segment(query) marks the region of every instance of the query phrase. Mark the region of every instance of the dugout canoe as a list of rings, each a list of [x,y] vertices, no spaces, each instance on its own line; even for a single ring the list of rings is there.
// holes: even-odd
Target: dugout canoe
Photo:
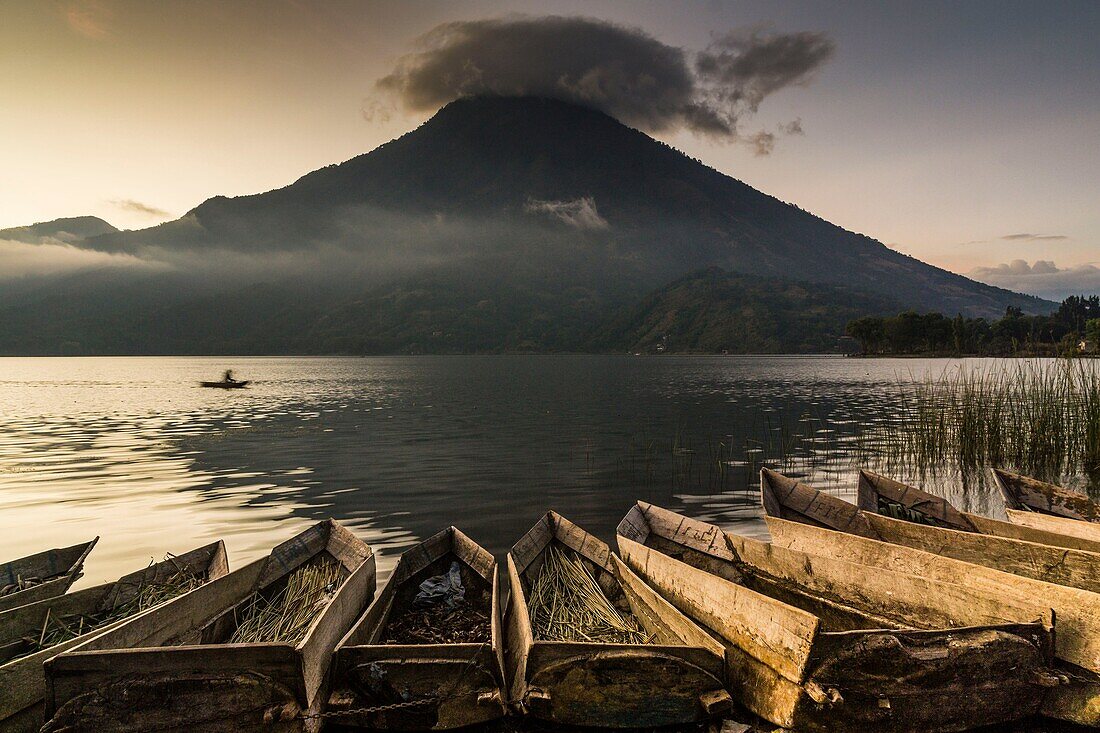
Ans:
[[[871,578],[884,571],[893,571],[957,586],[964,592],[957,602],[960,609],[968,610],[971,596],[976,599],[992,598],[1008,604],[1040,603],[1053,609],[1057,620],[1055,654],[1059,672],[1069,678],[1070,683],[1050,689],[1041,711],[1048,716],[1088,726],[1100,726],[1100,595],[1086,590],[1048,583],[940,555],[803,522],[767,516],[766,520],[774,546],[824,558],[865,566],[865,574]]]
[[[496,562],[491,554],[453,526],[449,527],[402,554],[388,582],[338,645],[333,665],[333,683],[326,710],[342,713],[339,723],[379,729],[423,730],[446,730],[490,721],[505,716],[501,601]],[[450,612],[484,614],[484,637],[457,643],[441,643],[428,637],[395,639],[396,628],[390,625],[408,619],[422,583],[431,577],[448,575],[456,564],[464,593],[463,598]],[[446,631],[446,605],[441,602],[435,606],[442,613],[425,617],[424,621],[439,622]],[[374,707],[372,712],[348,713]]]
[[[506,662],[510,699],[517,710],[554,723],[616,728],[646,728],[695,722],[727,710],[732,702],[724,687],[723,647],[646,585],[604,543],[555,512],[549,512],[513,546],[507,557],[511,596],[506,615]],[[536,640],[528,608],[529,594],[550,548],[577,553],[606,596],[621,611],[631,612],[653,641],[645,645]]]
[[[186,730],[192,733],[211,731],[316,731],[323,721],[318,714],[334,648],[375,592],[375,557],[370,547],[332,519],[320,522],[274,548],[270,554],[159,607],[140,614],[47,662],[46,724],[42,731],[110,731]],[[227,643],[239,626],[251,617],[252,604],[277,597],[303,568],[313,569],[338,563],[336,585],[309,615],[313,617],[297,642]]]
[[[86,558],[100,538],[96,536],[93,540],[69,547],[48,550],[7,562],[0,567],[0,612],[13,608],[64,594],[80,575]],[[20,581],[24,582],[29,578],[35,578],[38,582],[20,590]]]
[[[36,602],[0,614],[0,728],[6,732],[38,731],[44,721],[43,706],[46,684],[42,666],[45,661],[88,640],[94,634],[103,633],[123,623],[122,618],[104,623],[75,637],[35,651],[36,645],[28,644],[26,638],[43,639],[46,632],[59,624],[76,625],[76,631],[81,631],[86,620],[92,621],[111,616],[129,607],[133,614],[141,610],[134,605],[138,596],[152,587],[173,581],[178,573],[186,572],[201,582],[209,582],[225,575],[229,569],[223,542],[219,541],[129,573],[112,582]]]
[[[989,535],[890,517],[862,510],[851,503],[771,470],[761,469],[761,495],[766,515],[807,523],[936,554],[1053,584],[1078,588],[1100,593],[1100,553],[1012,538]],[[879,490],[896,489],[904,500],[913,494],[901,484],[878,481]],[[895,512],[900,516],[917,516],[910,508]],[[860,477],[866,484],[871,478],[871,474]]]
[[[1086,523],[1027,512],[1023,515],[1042,518],[1042,522],[1034,524],[1007,522],[955,509],[947,500],[911,486],[862,469],[858,478],[858,507],[866,511],[918,523],[990,535],[1091,552],[1100,552],[1100,527],[1093,527]]]
[[[1017,511],[1026,511],[1100,524],[1100,505],[1084,494],[1053,484],[995,468],[991,470],[994,481],[1004,497],[1007,509]]]
[[[921,732],[958,730],[1016,720],[1037,713],[1050,685],[1061,681],[1051,670],[1053,650],[1053,613],[1042,599],[1010,599],[883,568],[872,573],[860,565],[786,549],[723,531],[719,528],[639,501],[618,526],[618,544],[625,562],[672,604],[717,634],[725,644],[729,688],[749,710],[780,727],[800,730]]]

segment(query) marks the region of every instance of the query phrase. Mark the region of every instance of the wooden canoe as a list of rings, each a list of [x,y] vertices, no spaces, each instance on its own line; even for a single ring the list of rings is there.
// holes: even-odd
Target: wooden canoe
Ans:
[[[0,565],[0,612],[13,608],[64,594],[80,575],[86,558],[98,541],[97,537],[90,541],[65,548],[53,549],[31,555]],[[19,580],[33,578],[40,580],[36,584],[18,591]]]
[[[506,664],[511,702],[518,710],[554,723],[616,728],[645,728],[697,722],[729,708],[731,700],[724,687],[723,647],[643,583],[610,549],[606,544],[554,512],[549,512],[513,546],[507,557],[511,596],[506,615]],[[536,640],[528,609],[528,594],[540,571],[549,547],[570,550],[580,557],[611,602],[622,611],[629,611],[653,639],[648,645]]]
[[[1010,523],[1025,531],[1040,531],[1046,533],[1053,533],[1065,538],[1064,543],[1084,549],[1096,548],[1100,552],[1100,525],[1088,522],[1029,511],[1008,509],[1007,513]]]
[[[356,725],[376,729],[445,730],[481,723],[505,716],[503,649],[497,564],[492,555],[454,527],[449,527],[402,554],[387,584],[338,645],[334,665],[333,683],[327,710],[340,712],[419,701],[423,704],[363,714],[342,715],[338,721],[343,725]],[[457,562],[465,597],[457,608],[484,610],[484,639],[462,643],[410,643],[404,636],[401,643],[386,641],[393,632],[390,623],[408,617],[422,581],[444,574]]]
[[[1010,605],[1038,603],[1053,608],[1057,622],[1055,650],[1060,670],[1070,678],[1070,684],[1052,688],[1043,704],[1043,714],[1084,725],[1100,726],[1100,595],[1082,589],[1056,585],[948,557],[811,524],[768,516],[767,522],[773,545],[814,556],[815,563],[821,558],[864,566],[867,577],[876,577],[880,572],[891,571],[958,586],[964,594],[952,604],[959,610],[969,611],[973,605],[988,599]]]
[[[1008,509],[1020,511],[1030,511],[1072,519],[1096,523],[1100,521],[1100,505],[1084,494],[1032,478],[998,469],[991,469],[994,481],[1002,493]]]
[[[1100,527],[1092,527],[1086,523],[1027,512],[1023,514],[1042,518],[1042,523],[1007,522],[957,510],[946,500],[917,488],[862,469],[858,479],[858,507],[866,511],[918,523],[990,535],[1091,552],[1100,552]]]
[[[134,617],[47,662],[46,731],[112,731],[185,730],[194,733],[213,731],[312,731],[320,728],[319,710],[334,648],[375,592],[375,560],[372,550],[339,523],[326,519],[274,548],[272,553],[168,603]],[[299,569],[337,562],[341,579],[319,609],[298,642],[227,643],[258,597],[270,599],[285,588]]]
[[[761,498],[768,515],[808,523],[937,554],[1046,582],[1100,593],[1100,553],[1055,546],[1006,537],[995,536],[893,518],[861,510],[853,504],[770,470],[764,468],[761,472]],[[884,482],[879,482],[880,488],[888,488]],[[905,510],[907,516],[914,512]]]
[[[229,571],[223,542],[213,543],[130,573],[113,582],[44,600],[17,608],[0,615],[0,728],[7,732],[22,731],[38,731],[44,722],[43,706],[46,684],[42,666],[45,661],[88,640],[92,634],[103,633],[123,623],[122,619],[107,623],[74,638],[37,651],[31,651],[24,639],[28,637],[42,638],[45,628],[61,619],[78,617],[103,617],[131,602],[144,589],[163,583],[183,569],[205,583],[223,576]]]
[[[249,380],[243,380],[239,381],[206,381],[200,382],[200,386],[206,388],[231,389],[241,389],[246,387],[252,382]]]
[[[886,569],[871,573],[856,564],[806,554],[723,532],[720,528],[639,501],[618,527],[618,545],[625,561],[672,604],[717,634],[725,644],[730,689],[750,711],[783,728],[819,731],[952,731],[1016,720],[1037,713],[1049,685],[1059,680],[1050,670],[1053,651],[1053,614],[1042,599],[1004,600],[990,594]]]

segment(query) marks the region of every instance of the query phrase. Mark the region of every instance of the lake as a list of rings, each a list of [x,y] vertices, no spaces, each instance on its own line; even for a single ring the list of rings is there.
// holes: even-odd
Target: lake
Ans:
[[[228,545],[231,567],[240,567],[313,522],[331,516],[345,523],[377,550],[383,578],[401,551],[452,523],[499,556],[549,508],[556,510],[608,541],[630,504],[639,498],[756,536],[767,536],[758,507],[758,468],[765,463],[852,496],[856,465],[855,425],[889,418],[899,385],[959,368],[960,363],[996,369],[994,361],[851,359],[835,357],[513,356],[368,358],[0,358],[0,559],[102,536],[77,587],[104,582],[150,562],[220,538]],[[940,479],[936,487],[966,509],[996,515],[1002,508],[986,486],[963,491],[950,479]],[[243,391],[201,389],[198,381],[218,378],[226,367],[255,383]]]

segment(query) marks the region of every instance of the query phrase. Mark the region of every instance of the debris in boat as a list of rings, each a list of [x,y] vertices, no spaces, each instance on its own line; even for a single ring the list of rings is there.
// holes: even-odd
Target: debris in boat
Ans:
[[[179,568],[176,573],[162,581],[142,585],[131,599],[112,608],[96,614],[70,614],[55,616],[48,610],[38,637],[24,637],[25,648],[16,658],[33,654],[149,609],[200,586],[204,581],[202,577],[185,568]],[[170,554],[166,559],[173,559]]]
[[[17,575],[15,582],[6,584],[0,588],[0,597],[12,593],[25,590],[38,585],[44,582],[42,578],[35,576],[27,576]]]
[[[461,577],[461,566],[453,560],[447,572],[427,579],[419,585],[419,591],[413,600],[411,608],[395,616],[388,622],[384,636],[386,644],[444,644],[489,642],[491,635],[491,605],[484,594],[468,598]]]
[[[583,561],[573,552],[565,553],[552,544],[547,549],[542,567],[532,589],[528,607],[535,640],[645,644],[652,640],[640,628],[632,616],[621,612],[612,605]]]
[[[261,643],[280,642],[295,645],[303,639],[311,623],[334,595],[345,574],[343,566],[332,557],[321,556],[290,574],[284,586],[269,599],[262,591],[253,594],[243,605],[237,628],[227,643]]]

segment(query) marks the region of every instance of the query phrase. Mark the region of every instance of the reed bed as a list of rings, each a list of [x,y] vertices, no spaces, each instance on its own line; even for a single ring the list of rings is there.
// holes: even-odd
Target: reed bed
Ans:
[[[129,599],[111,608],[95,614],[70,614],[55,616],[48,608],[41,631],[37,636],[23,638],[25,646],[20,656],[26,656],[76,638],[159,605],[202,585],[203,577],[192,572],[188,569],[178,567],[177,572],[162,581],[143,583]]]
[[[1064,360],[1055,362],[1021,362],[1008,369],[999,366],[988,370],[959,370],[916,384],[900,383],[896,389],[896,413],[860,437],[862,459],[877,459],[927,470],[950,465],[966,471],[989,465],[1011,467],[1039,477],[1055,479],[1064,474],[1081,472],[1094,476],[1100,472],[1100,370],[1092,361]]]
[[[609,600],[586,565],[575,553],[563,551],[552,545],[547,548],[542,568],[532,588],[528,608],[536,640],[636,644],[645,644],[651,640],[630,615],[621,613]]]
[[[261,592],[254,593],[246,602],[238,617],[238,626],[227,643],[249,643],[280,642],[294,645],[301,641],[313,620],[331,599],[344,576],[344,568],[339,562],[329,556],[321,556],[290,574],[284,586],[269,598]]]

